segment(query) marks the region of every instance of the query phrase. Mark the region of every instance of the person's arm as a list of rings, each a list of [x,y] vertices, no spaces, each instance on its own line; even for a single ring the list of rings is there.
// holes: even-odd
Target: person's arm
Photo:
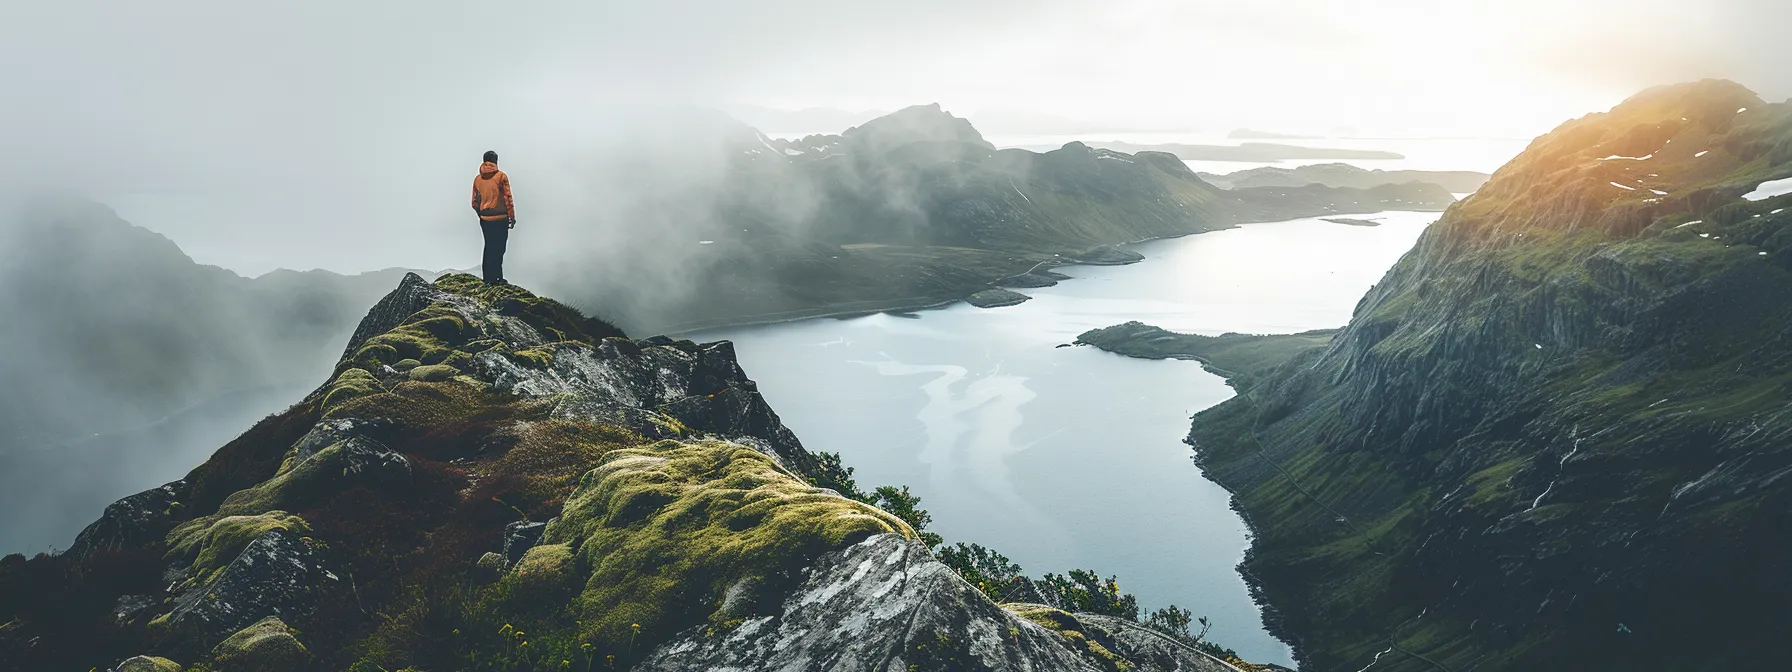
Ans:
[[[514,228],[516,224],[516,217],[510,182],[506,174],[500,181],[499,186],[502,198],[508,214],[508,224],[510,228]]]
[[[477,214],[480,210],[480,196],[478,188],[477,176],[474,180],[472,188],[471,205],[472,208]]]

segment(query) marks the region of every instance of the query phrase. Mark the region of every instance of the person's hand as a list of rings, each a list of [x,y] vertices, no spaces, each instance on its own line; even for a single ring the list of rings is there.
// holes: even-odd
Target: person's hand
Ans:
[[[508,220],[508,229],[512,229],[516,228],[516,220]]]

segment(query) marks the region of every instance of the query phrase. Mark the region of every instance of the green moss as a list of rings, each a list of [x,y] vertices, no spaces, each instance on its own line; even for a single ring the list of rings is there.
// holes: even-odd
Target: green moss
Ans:
[[[583,577],[579,570],[579,560],[569,546],[562,544],[545,544],[533,548],[485,594],[483,611],[505,614],[505,622],[532,623],[530,631],[539,631],[550,623],[566,620],[560,616],[569,615],[569,605],[573,602]],[[562,635],[570,639],[577,634],[569,630]]]
[[[594,345],[605,337],[626,337],[620,329],[605,321],[588,317],[571,308],[557,302],[537,296],[515,285],[491,286],[468,274],[452,274],[438,279],[434,285],[437,289],[473,298],[497,308],[502,314],[522,319],[551,340],[561,341],[572,340]]]
[[[327,417],[384,419],[402,432],[420,432],[474,422],[491,422],[500,419],[543,419],[556,403],[552,400],[524,400],[488,391],[483,382],[475,381],[476,386],[461,382],[465,375],[441,382],[404,381],[397,384],[388,392],[354,398],[331,409]]]
[[[254,540],[264,534],[276,530],[282,530],[303,536],[311,530],[301,517],[276,510],[255,515],[209,516],[185,522],[169,534],[168,559],[193,557],[191,581],[202,583],[209,580],[211,575],[231,562]]]
[[[298,672],[310,668],[311,654],[296,637],[296,633],[277,617],[269,616],[223,640],[213,650],[214,666],[221,672]]]
[[[585,636],[614,644],[633,640],[635,624],[657,639],[703,622],[717,607],[724,589],[742,579],[768,580],[805,565],[816,556],[875,534],[893,532],[914,535],[903,522],[870,506],[825,493],[777,467],[769,458],[744,446],[714,441],[694,442],[663,441],[656,444],[608,452],[598,467],[585,474],[565,507],[561,518],[547,529],[545,543],[572,545],[591,570],[577,604]]]
[[[440,365],[455,368],[463,371],[472,368],[474,361],[472,353],[457,350],[444,359]]]
[[[407,372],[421,366],[421,362],[415,359],[404,359],[392,364],[392,368],[401,372]]]
[[[550,347],[546,346],[515,351],[511,355],[511,359],[520,365],[530,368],[539,369],[546,369],[552,366],[555,351]]]
[[[347,449],[344,443],[335,443],[318,451],[307,459],[282,471],[264,482],[228,495],[219,507],[218,514],[224,516],[254,516],[280,509],[297,510],[313,502],[319,495],[334,490],[345,474]]]
[[[348,363],[355,367],[371,370],[376,369],[384,363],[407,361],[416,361],[415,359],[401,358],[398,349],[389,344],[381,343],[365,343],[349,358]]]
[[[1050,631],[1064,640],[1069,647],[1099,669],[1115,672],[1123,672],[1135,669],[1134,664],[1113,652],[1084,632],[1087,628],[1073,614],[1044,605],[1019,603],[1001,605],[1007,610]]]
[[[479,336],[480,332],[454,306],[437,302],[410,316],[396,328],[368,339],[349,360],[350,365],[372,371],[388,366],[402,370],[399,365],[413,361],[419,365],[440,364],[454,355],[457,347]]]
[[[420,382],[439,382],[448,380],[460,374],[460,370],[456,367],[444,364],[418,366],[408,373],[409,380]]]
[[[571,571],[574,555],[570,546],[563,544],[548,544],[537,546],[529,550],[513,569],[513,573],[520,577],[534,577],[548,579],[565,576]]]
[[[488,338],[471,341],[463,345],[460,349],[465,352],[472,353],[477,353],[505,346],[503,341]]]
[[[333,417],[331,411],[353,399],[381,393],[385,391],[379,382],[369,371],[359,368],[348,368],[338,374],[336,378],[326,386],[326,390],[318,408],[328,417]]]
[[[113,668],[114,672],[182,672],[182,666],[166,658],[139,655],[121,662],[117,667]]]

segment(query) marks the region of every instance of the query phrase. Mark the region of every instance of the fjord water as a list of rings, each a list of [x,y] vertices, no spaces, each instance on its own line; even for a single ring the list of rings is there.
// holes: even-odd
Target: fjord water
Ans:
[[[1083,347],[1059,348],[1085,330],[1135,320],[1190,333],[1287,333],[1345,325],[1357,301],[1411,245],[1437,214],[1395,212],[1361,217],[1381,221],[1380,227],[1353,226],[1310,219],[1264,224],[1133,246],[1147,258],[1134,266],[1059,268],[1074,278],[1055,287],[1023,290],[1034,299],[1014,307],[984,310],[961,304],[908,316],[881,315],[718,330],[692,336],[698,340],[733,339],[746,372],[810,450],[840,452],[862,486],[910,485],[948,542],[975,542],[1002,552],[1032,575],[1084,568],[1118,576],[1122,590],[1137,595],[1148,609],[1174,603],[1213,620],[1211,639],[1254,661],[1292,664],[1287,646],[1264,631],[1261,614],[1236,569],[1247,545],[1248,528],[1230,507],[1227,492],[1202,477],[1183,441],[1191,414],[1231,397],[1231,388],[1193,362],[1134,360]]]

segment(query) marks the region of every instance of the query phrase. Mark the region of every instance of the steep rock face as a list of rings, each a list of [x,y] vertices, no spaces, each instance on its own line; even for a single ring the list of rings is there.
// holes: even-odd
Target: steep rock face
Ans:
[[[220,669],[562,669],[576,661],[593,669],[885,669],[886,665],[992,670],[1087,669],[1093,660],[1067,638],[1007,612],[935,559],[902,519],[834,491],[841,468],[806,451],[759,395],[727,344],[627,338],[614,327],[513,286],[494,287],[454,274],[430,284],[412,275],[368,313],[331,379],[286,412],[264,420],[179,481],[120,501],[84,532],[74,552],[0,563],[0,657],[9,669],[142,667],[147,655]],[[1135,669],[1174,669],[1174,659],[1153,654]]]
[[[1470,198],[1452,208],[1361,302],[1350,324],[1323,349],[1306,349],[1275,373],[1243,384],[1240,397],[1197,417],[1191,437],[1204,468],[1230,489],[1258,534],[1246,567],[1305,665],[1320,669],[1393,668],[1543,668],[1710,669],[1772,665],[1775,629],[1792,617],[1792,545],[1783,531],[1792,520],[1792,427],[1785,420],[1792,380],[1792,278],[1788,202],[1739,198],[1764,181],[1792,173],[1792,111],[1725,81],[1648,90],[1609,112],[1570,122],[1536,141]]]

